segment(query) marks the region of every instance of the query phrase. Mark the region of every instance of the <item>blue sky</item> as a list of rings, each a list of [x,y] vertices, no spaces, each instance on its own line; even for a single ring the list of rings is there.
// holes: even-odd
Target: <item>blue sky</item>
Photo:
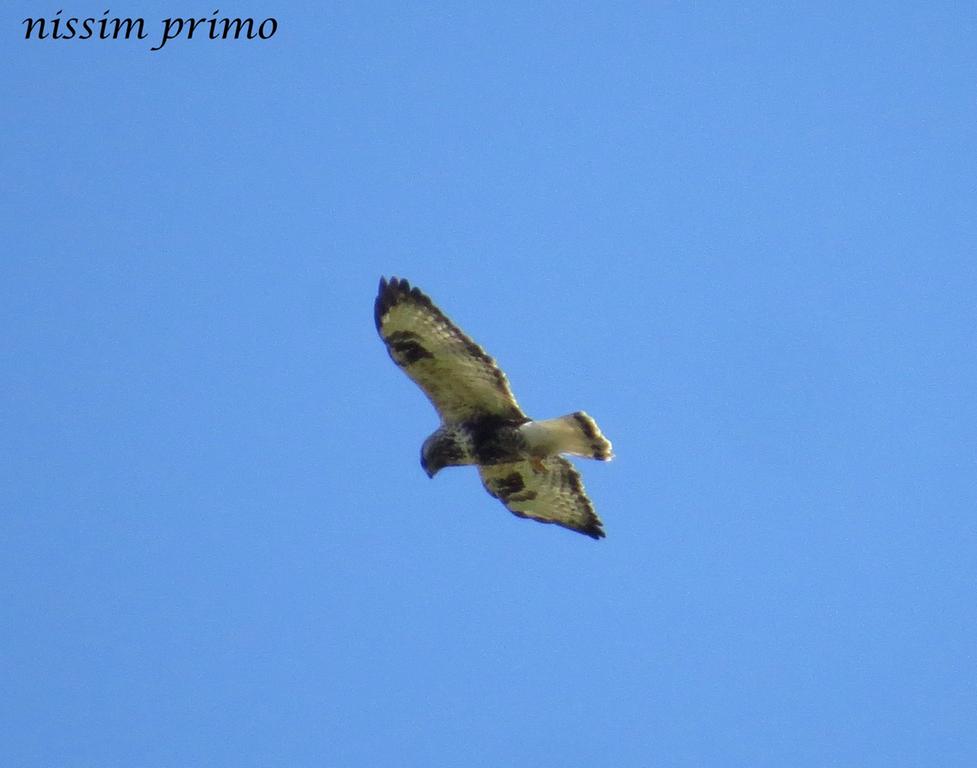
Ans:
[[[977,759],[977,355],[977,52],[977,14],[969,4],[557,3],[268,3],[219,5],[224,14],[278,18],[278,34],[264,43],[177,39],[155,53],[147,41],[23,41],[20,19],[39,14],[101,15],[103,6],[7,2],[2,13],[0,192],[0,488],[0,756],[6,766],[972,766]],[[586,408],[616,445],[614,463],[579,462],[609,537],[601,542],[510,516],[465,468],[426,478],[417,462],[420,442],[437,424],[427,400],[390,362],[373,329],[372,304],[380,274],[412,280],[504,365],[524,410],[541,418]],[[134,3],[111,11],[148,20],[213,12],[211,6]]]

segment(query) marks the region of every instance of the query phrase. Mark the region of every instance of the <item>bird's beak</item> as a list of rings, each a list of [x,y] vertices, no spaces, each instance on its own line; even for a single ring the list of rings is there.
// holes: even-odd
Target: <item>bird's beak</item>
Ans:
[[[425,465],[424,470],[425,472],[429,478],[433,479],[433,478],[437,472],[437,469],[432,469],[426,466]]]

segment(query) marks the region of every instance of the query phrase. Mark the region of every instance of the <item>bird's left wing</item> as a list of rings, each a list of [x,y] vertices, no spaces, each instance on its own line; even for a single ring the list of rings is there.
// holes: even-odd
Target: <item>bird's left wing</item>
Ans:
[[[525,418],[510,389],[505,375],[490,356],[439,310],[427,296],[403,279],[381,279],[375,306],[375,323],[392,359],[421,387],[445,422],[460,422],[486,415],[521,421]]]
[[[545,523],[556,524],[597,539],[605,536],[601,522],[584,490],[580,475],[567,459],[557,456],[545,458],[536,468],[530,461],[479,466],[479,472],[484,486],[490,495],[497,498],[515,515]]]

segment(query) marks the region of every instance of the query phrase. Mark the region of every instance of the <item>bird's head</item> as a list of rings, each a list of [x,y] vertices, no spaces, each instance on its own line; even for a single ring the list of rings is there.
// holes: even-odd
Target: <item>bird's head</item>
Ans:
[[[432,478],[442,469],[447,466],[453,466],[462,463],[463,453],[454,432],[443,429],[439,429],[424,441],[421,451],[421,465],[427,475]]]
[[[436,434],[428,438],[422,446],[420,463],[423,469],[430,479],[432,478],[446,465],[438,449],[438,435]]]

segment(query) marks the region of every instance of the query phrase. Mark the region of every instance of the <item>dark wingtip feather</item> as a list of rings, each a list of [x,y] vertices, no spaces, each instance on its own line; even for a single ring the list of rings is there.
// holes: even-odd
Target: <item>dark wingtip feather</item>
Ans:
[[[377,330],[380,331],[383,316],[396,304],[399,293],[405,292],[404,285],[408,291],[409,287],[406,280],[398,280],[398,278],[392,276],[389,281],[385,277],[381,276],[374,308],[374,317]]]
[[[599,520],[595,521],[587,527],[579,530],[580,532],[596,540],[607,537]]]
[[[384,299],[387,289],[388,284],[386,278],[381,276],[379,283],[378,291],[374,306],[374,314],[375,324],[378,331],[380,330],[382,317],[386,310],[384,306]]]
[[[408,280],[392,276],[388,279],[381,277],[374,309],[374,317],[377,330],[380,331],[383,317],[393,307],[405,299],[418,303],[430,309],[443,318],[445,316],[433,304],[430,298],[417,287],[412,287]]]

